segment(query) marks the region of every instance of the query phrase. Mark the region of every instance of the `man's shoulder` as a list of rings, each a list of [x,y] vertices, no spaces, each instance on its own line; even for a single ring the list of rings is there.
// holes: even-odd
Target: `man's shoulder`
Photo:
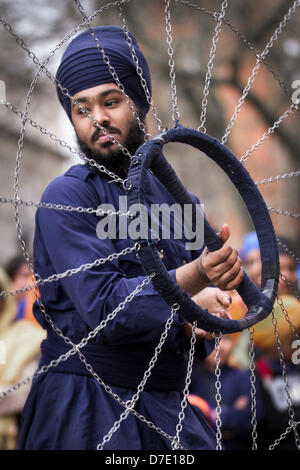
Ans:
[[[64,174],[57,177],[50,182],[43,193],[41,198],[41,202],[66,203],[69,198],[73,199],[79,199],[90,191],[88,182],[89,176],[94,172],[86,166],[88,165],[79,164],[71,166]]]

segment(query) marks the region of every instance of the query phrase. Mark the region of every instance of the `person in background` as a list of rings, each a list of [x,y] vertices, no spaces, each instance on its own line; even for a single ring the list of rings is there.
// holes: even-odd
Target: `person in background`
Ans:
[[[296,259],[284,249],[284,246],[291,251],[291,242],[285,238],[279,237],[278,249],[279,253],[280,271],[287,281],[279,277],[278,296],[294,293],[291,289],[297,291],[298,285],[297,272],[298,264]],[[245,235],[242,247],[239,253],[249,277],[255,282],[258,287],[261,283],[261,260],[258,240],[255,232],[251,232]],[[288,282],[290,285],[290,289],[288,284]]]
[[[45,337],[44,331],[38,326],[24,319],[15,322],[16,304],[16,299],[12,296],[0,297],[0,343],[1,347],[0,368],[0,395],[16,383],[33,374],[37,367],[40,354],[40,344]],[[0,400],[0,450],[11,450],[16,448],[19,431],[20,416],[25,402],[30,389],[30,382],[28,383]],[[4,270],[0,268],[0,291],[11,291],[11,286],[9,279]]]
[[[291,295],[282,295],[281,298],[290,321],[295,329],[295,334],[282,311],[280,305],[276,302],[274,306],[274,320],[271,315],[255,326],[254,333],[254,343],[257,357],[256,368],[263,391],[263,395],[266,413],[258,432],[260,448],[266,449],[286,430],[290,418],[288,398],[285,381],[283,375],[279,352],[279,345],[282,352],[282,360],[286,368],[288,388],[295,416],[295,421],[300,421],[300,340],[296,341],[296,334],[300,335],[300,305],[296,298]],[[292,431],[280,443],[276,448],[283,450],[296,450],[294,435]],[[274,333],[274,323],[277,323],[278,339]]]
[[[287,395],[278,350],[279,345],[274,332],[275,325],[277,321],[278,336],[287,372],[288,388],[294,407],[296,421],[300,419],[300,371],[299,367],[300,359],[293,345],[297,345],[294,341],[300,332],[300,305],[295,293],[297,293],[297,260],[283,248],[292,250],[290,241],[284,238],[278,238],[282,242],[278,244],[279,253],[280,271],[286,280],[279,278],[278,297],[274,304],[274,320],[271,314],[265,319],[254,326],[254,343],[257,360],[256,365],[257,375],[262,387],[264,404],[266,410],[265,417],[261,424],[259,431],[260,446],[266,449],[285,431],[289,420]],[[260,287],[261,279],[261,261],[258,240],[255,232],[245,235],[243,244],[239,253],[248,274],[255,283]],[[245,368],[249,368],[249,333],[245,331],[240,336],[237,346],[233,352],[236,363]],[[290,432],[286,438],[280,442],[279,449],[296,449],[293,432]],[[232,317],[236,318],[238,308],[242,305],[242,314],[246,311],[246,307],[235,301],[233,307],[234,311],[230,310]]]
[[[288,250],[292,251],[291,242],[285,238],[279,237],[280,243],[278,243],[280,270],[285,279],[279,278],[278,295],[283,303],[290,308],[293,304],[297,310],[300,306],[295,294],[298,292],[297,267],[297,260],[282,247],[286,246]],[[261,284],[261,262],[259,244],[257,236],[255,232],[250,232],[245,235],[239,254],[244,267],[248,275],[255,283],[259,288]],[[249,369],[249,336],[247,332],[243,332],[240,336],[236,346],[233,352],[232,359],[233,363],[244,369]],[[233,300],[230,309],[230,313],[233,319],[241,318],[247,313],[247,308],[240,297],[237,292],[231,292]],[[274,304],[274,308],[280,309],[277,299]]]
[[[243,371],[230,366],[230,358],[236,338],[231,335],[224,335],[220,341],[221,397],[222,442],[225,449],[236,450],[250,450],[252,445],[251,436],[252,427],[250,375],[249,371]],[[190,389],[189,402],[200,409],[208,419],[215,429],[216,425],[216,408],[217,404],[216,399],[215,352],[212,352],[205,360],[202,364],[198,362],[193,369],[191,386]],[[263,407],[260,386],[256,387],[256,400],[257,420],[261,421],[263,414]]]
[[[6,265],[5,269],[10,278],[11,282],[11,290],[21,290],[26,286],[33,283],[32,274],[22,254],[18,254],[11,259]],[[35,299],[35,293],[33,289],[31,291],[16,294],[15,297],[17,302],[16,309],[16,313],[15,320],[17,321],[23,319],[25,319],[34,323],[37,325],[38,323],[35,318],[33,314],[33,306]]]

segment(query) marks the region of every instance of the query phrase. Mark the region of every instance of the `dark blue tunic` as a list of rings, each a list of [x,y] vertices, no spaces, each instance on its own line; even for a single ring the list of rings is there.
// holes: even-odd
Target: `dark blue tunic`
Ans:
[[[19,445],[19,449],[94,449],[124,410],[88,372],[76,355],[34,380],[24,411]],[[148,365],[170,313],[170,309],[150,283],[129,303],[116,316],[82,351],[98,375],[125,401],[131,398]],[[74,342],[78,343],[119,305],[145,278],[139,260],[134,252],[56,282],[48,283],[40,287],[41,298],[55,325]],[[130,239],[99,239],[96,234],[97,225],[101,218],[93,214],[52,210],[39,208],[36,214],[36,227],[34,245],[34,259],[35,271],[43,278],[108,256],[134,244]],[[136,406],[137,411],[170,435],[175,435],[186,371],[185,353],[187,348],[182,319],[176,316],[157,364]],[[42,201],[67,205],[97,208],[100,204],[112,204],[118,211],[119,197],[125,195],[122,187],[110,181],[107,177],[94,172],[85,165],[75,165],[49,185],[42,196]],[[170,449],[170,441],[161,436],[130,414],[104,449]],[[188,406],[181,436],[182,445],[188,449],[210,449],[215,447],[214,434],[202,414]],[[159,240],[158,249],[163,251],[163,261],[174,280],[176,268],[198,256],[200,252],[184,250],[184,240]],[[47,338],[42,345],[42,357],[40,365],[47,364],[69,349],[46,322],[37,305],[35,305],[35,316],[48,333]],[[148,171],[146,205],[166,203],[172,205],[174,200],[153,174]],[[197,355],[203,358],[212,346],[200,342],[197,346]]]

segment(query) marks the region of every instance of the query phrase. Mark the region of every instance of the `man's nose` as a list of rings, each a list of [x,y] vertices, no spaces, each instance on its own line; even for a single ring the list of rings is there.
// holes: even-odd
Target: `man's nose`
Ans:
[[[107,114],[106,109],[99,106],[97,107],[95,107],[93,111],[93,118],[96,119],[96,120],[100,126],[104,127],[108,125],[110,121],[110,119],[108,113]]]

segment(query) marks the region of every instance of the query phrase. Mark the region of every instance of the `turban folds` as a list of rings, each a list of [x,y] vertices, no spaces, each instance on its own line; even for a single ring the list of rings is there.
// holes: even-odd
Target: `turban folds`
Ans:
[[[68,46],[65,51],[56,75],[57,79],[64,88],[73,96],[80,91],[99,85],[109,83],[116,83],[111,74],[107,65],[103,59],[102,53],[98,50],[96,42],[88,30],[86,30],[74,38]],[[149,109],[149,105],[147,101],[145,93],[136,70],[136,66],[132,58],[131,54],[125,33],[121,27],[114,26],[93,27],[94,32],[115,70],[120,81],[124,87],[126,93],[132,100],[136,106],[140,114],[144,117]],[[151,81],[149,69],[146,61],[133,35],[129,33],[136,54],[150,93],[151,95]],[[69,98],[62,93],[61,89],[57,86],[57,93],[60,101],[71,121],[71,103]]]

